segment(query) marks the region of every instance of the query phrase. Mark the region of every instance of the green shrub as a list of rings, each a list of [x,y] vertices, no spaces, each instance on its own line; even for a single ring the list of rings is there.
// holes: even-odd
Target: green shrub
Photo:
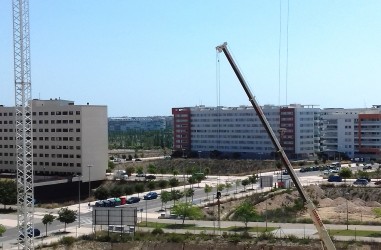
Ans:
[[[153,229],[151,233],[154,235],[159,235],[164,234],[164,233],[163,229],[159,228],[154,228],[156,229]]]
[[[183,241],[185,240],[183,235],[175,234],[176,233],[173,233],[169,234],[167,239],[169,243],[170,242],[179,243],[185,242]]]
[[[75,242],[76,240],[77,239],[71,236],[66,236],[62,238],[62,240],[61,238],[59,242],[64,245],[67,246],[72,246]]]

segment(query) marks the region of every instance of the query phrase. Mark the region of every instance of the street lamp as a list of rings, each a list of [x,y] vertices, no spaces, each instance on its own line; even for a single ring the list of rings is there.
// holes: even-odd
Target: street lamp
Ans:
[[[77,177],[78,179],[78,227],[79,229],[81,224],[80,219],[80,212],[81,196],[81,188],[80,190],[81,184],[80,186],[81,182],[81,175],[76,175],[73,177]]]
[[[199,173],[201,173],[201,164],[200,159],[201,151],[198,151],[199,163]]]
[[[90,171],[91,167],[94,167],[92,165],[88,165],[89,173],[89,185],[88,196],[90,199],[91,191],[91,180],[90,176],[91,172]]]
[[[349,226],[349,218],[348,203],[348,197],[349,193],[347,191],[346,196],[346,213],[347,211],[346,218],[346,230],[350,229],[348,228]]]

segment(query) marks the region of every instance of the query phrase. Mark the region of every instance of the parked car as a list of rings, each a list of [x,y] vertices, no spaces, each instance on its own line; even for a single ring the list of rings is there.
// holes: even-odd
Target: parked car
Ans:
[[[137,203],[141,200],[140,199],[139,197],[131,197],[127,199],[126,203],[129,204]]]
[[[137,172],[136,177],[144,177],[147,175],[143,173],[138,173]]]
[[[355,185],[360,185],[364,186],[368,185],[369,182],[365,179],[358,179],[352,184]]]
[[[381,180],[374,182],[375,185],[381,185]]]
[[[144,179],[151,180],[156,179],[156,176],[154,175],[148,175],[144,177],[146,178]]]
[[[156,199],[158,196],[159,195],[155,192],[151,192],[147,193],[146,195],[144,195],[143,199],[146,200]]]
[[[35,227],[32,231],[32,229],[28,230],[27,234],[28,236],[29,237],[35,237],[40,236],[40,230],[36,228]],[[22,235],[21,233],[19,236],[20,239],[23,239],[24,237],[23,233]]]
[[[342,182],[342,177],[337,175],[330,175],[328,178],[328,182]]]
[[[364,172],[366,170],[371,170],[372,169],[372,165],[368,164],[364,166],[363,168]]]

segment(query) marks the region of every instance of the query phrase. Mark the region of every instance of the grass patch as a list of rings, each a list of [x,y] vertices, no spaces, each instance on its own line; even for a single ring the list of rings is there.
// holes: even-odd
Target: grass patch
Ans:
[[[355,236],[368,237],[372,237],[381,238],[381,232],[376,231],[360,230],[331,230],[333,229],[329,230],[330,235],[339,236]]]

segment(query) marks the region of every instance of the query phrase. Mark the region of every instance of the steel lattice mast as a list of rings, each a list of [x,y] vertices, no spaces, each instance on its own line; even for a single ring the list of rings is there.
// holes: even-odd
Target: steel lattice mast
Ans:
[[[29,22],[29,0],[13,0],[13,21],[14,55],[15,98],[16,145],[17,169],[17,197],[18,219],[18,230],[19,234],[25,237],[18,240],[18,249],[34,249],[33,238],[34,223],[33,222],[34,205],[33,176],[32,141],[32,119],[31,96],[31,82],[30,59],[30,45]]]

